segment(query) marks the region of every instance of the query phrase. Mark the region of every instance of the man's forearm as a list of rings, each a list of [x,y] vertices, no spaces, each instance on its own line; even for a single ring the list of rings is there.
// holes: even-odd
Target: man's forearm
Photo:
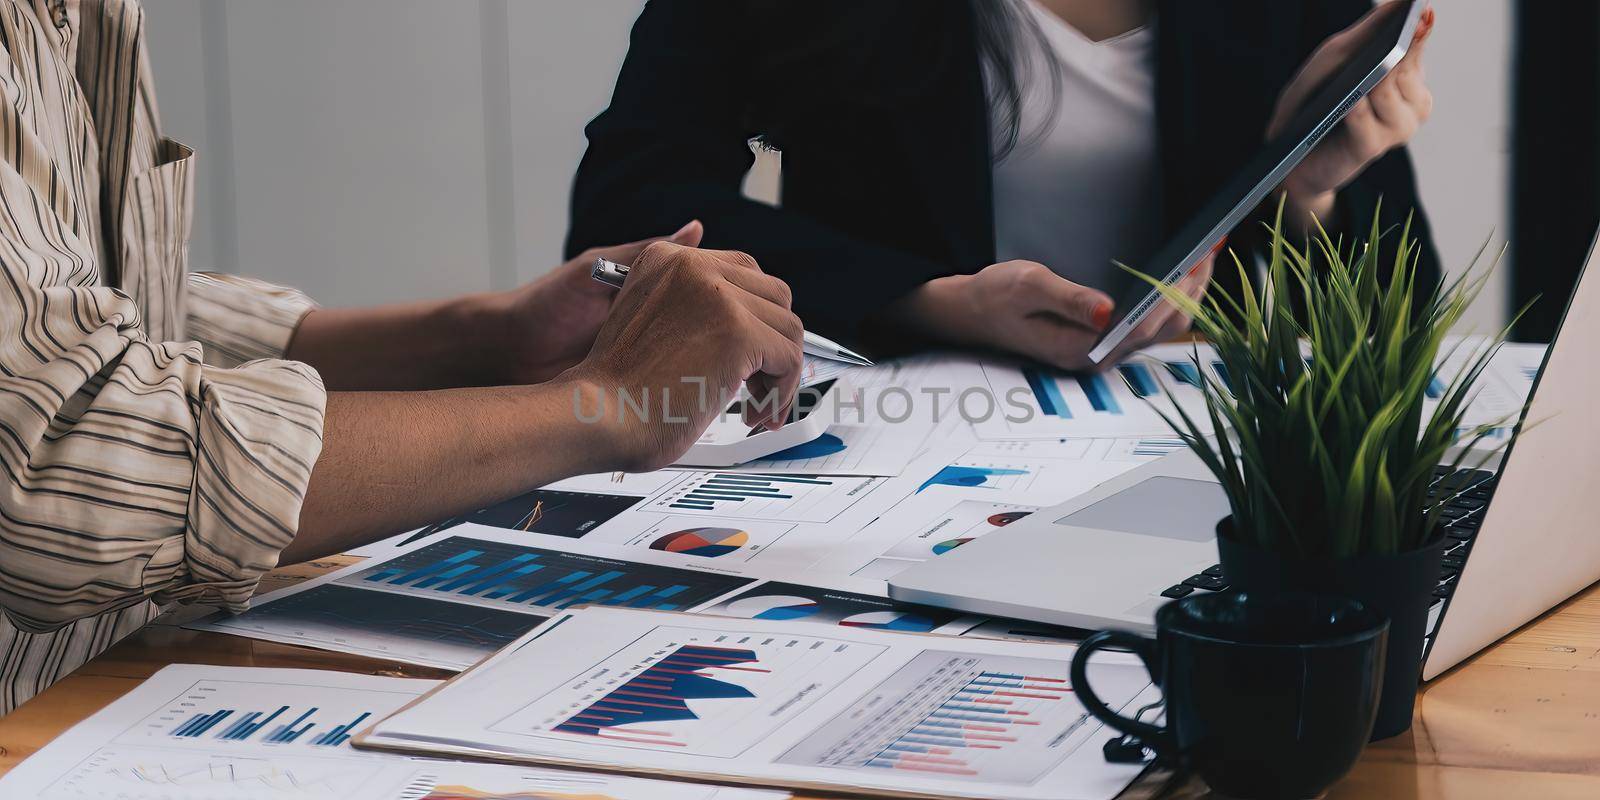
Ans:
[[[504,296],[480,293],[449,300],[355,309],[318,309],[304,316],[291,342],[287,357],[316,367],[330,391],[362,391],[439,389],[500,384],[507,365]]]
[[[565,477],[613,468],[622,461],[614,432],[604,423],[587,424],[577,421],[572,386],[563,381],[540,386],[483,388],[422,392],[333,392],[328,398],[322,453],[315,465],[301,514],[299,531],[279,562],[292,563],[335,553],[491,503]]]

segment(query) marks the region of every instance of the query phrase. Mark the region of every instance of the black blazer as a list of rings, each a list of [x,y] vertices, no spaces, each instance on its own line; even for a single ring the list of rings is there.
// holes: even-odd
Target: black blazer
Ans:
[[[651,0],[637,21],[610,107],[586,128],[590,145],[576,176],[567,251],[661,235],[696,217],[705,222],[705,247],[744,250],[792,286],[795,308],[811,330],[859,343],[865,323],[887,304],[932,277],[978,270],[994,261],[989,120],[970,2],[963,0],[746,0]],[[1233,171],[1257,151],[1276,97],[1317,44],[1370,9],[1370,0],[1161,0],[1158,5],[1157,108],[1163,187],[1161,215],[1167,232],[1182,224]],[[1363,234],[1381,197],[1386,223],[1399,225],[1414,208],[1425,278],[1437,279],[1437,260],[1407,154],[1397,150],[1378,160],[1340,194],[1334,228],[1352,223]],[[739,186],[753,159],[746,140],[761,135],[783,152],[782,209],[743,199]],[[1261,243],[1257,222],[1249,222],[1230,239],[1230,246],[1245,253]],[[1237,275],[1219,263],[1219,288],[1236,292]]]

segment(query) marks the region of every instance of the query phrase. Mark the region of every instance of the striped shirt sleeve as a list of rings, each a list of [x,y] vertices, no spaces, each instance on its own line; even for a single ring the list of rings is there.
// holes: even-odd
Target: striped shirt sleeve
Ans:
[[[118,290],[51,278],[73,274],[46,254],[24,249],[12,224],[27,209],[0,191],[0,319],[7,319],[0,336],[0,473],[0,604],[18,629],[38,632],[146,599],[200,601],[242,610],[258,578],[273,567],[296,530],[301,502],[320,448],[325,396],[317,373],[302,363],[266,360],[231,369],[206,366],[198,342],[152,342],[140,332],[136,305]],[[29,220],[40,230],[48,229],[47,217]],[[10,172],[0,183],[16,181]]]
[[[188,275],[187,322],[186,335],[204,344],[207,363],[222,366],[236,366],[256,359],[281,358],[285,355],[295,330],[304,315],[315,308],[315,304],[300,291],[241,276],[216,273],[195,272]]]
[[[159,136],[143,50],[143,14],[137,3],[109,0],[65,4],[64,24],[18,0],[0,0],[0,54],[11,67],[0,74],[0,129],[0,605],[28,654],[91,653],[87,646],[147,614],[146,601],[202,601],[238,611],[295,533],[305,489],[321,447],[325,394],[318,374],[306,364],[278,360],[309,300],[242,279],[185,277],[193,153]],[[0,667],[0,677],[27,672],[49,679],[59,670]]]

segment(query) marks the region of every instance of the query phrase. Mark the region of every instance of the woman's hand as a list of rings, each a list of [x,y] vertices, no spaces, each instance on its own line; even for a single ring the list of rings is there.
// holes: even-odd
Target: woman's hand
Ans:
[[[975,274],[943,277],[924,284],[891,309],[891,316],[931,336],[961,345],[988,348],[1014,353],[1065,370],[1107,369],[1132,350],[1177,336],[1188,328],[1189,319],[1163,301],[1113,356],[1095,365],[1087,356],[1110,322],[1114,311],[1114,301],[1104,292],[1066,280],[1038,262],[1012,261],[989,266]],[[1212,259],[1207,259],[1179,284],[1193,297],[1202,295],[1211,277]]]
[[[506,323],[505,341],[509,358],[505,384],[529,384],[547,381],[581,361],[589,352],[597,334],[607,318],[618,291],[593,279],[590,273],[597,256],[629,266],[648,245],[661,240],[688,247],[699,246],[704,226],[693,220],[670,236],[587,250],[546,275],[505,295],[502,315]]]
[[[1434,25],[1435,11],[1430,7],[1423,11],[1407,56],[1365,97],[1358,101],[1341,123],[1291,172],[1284,184],[1291,209],[1323,220],[1332,214],[1336,192],[1357,176],[1366,166],[1389,151],[1407,143],[1432,112],[1433,99],[1424,79],[1422,60],[1424,45]],[[1323,42],[1281,94],[1265,135],[1270,139],[1280,133],[1311,95],[1367,41],[1389,13],[1400,13],[1401,3],[1382,3],[1353,25]]]

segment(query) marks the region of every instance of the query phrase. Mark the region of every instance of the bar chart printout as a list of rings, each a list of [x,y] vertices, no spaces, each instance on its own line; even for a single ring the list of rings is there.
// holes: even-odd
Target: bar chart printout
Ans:
[[[352,735],[376,716],[387,713],[415,695],[349,689],[336,692],[296,691],[297,687],[274,684],[203,680],[197,682],[118,740],[126,744],[176,744],[182,741],[204,742],[210,745],[233,743],[292,748],[306,752],[345,747]]]
[[[830,522],[885,479],[874,477],[824,476],[796,474],[717,473],[695,473],[654,499],[643,510],[666,513],[797,522]]]
[[[204,739],[211,742],[247,742],[279,746],[340,747],[373,718],[374,710],[363,708],[359,690],[330,704],[326,695],[317,702],[285,702],[273,706],[274,686],[227,685],[219,682],[200,682],[171,704],[171,708],[146,720],[143,730],[148,739]],[[387,711],[396,705],[394,699],[382,694],[373,698],[373,705]]]
[[[670,611],[687,609],[745,585],[748,580],[722,575],[551,550],[462,536],[453,536],[340,579],[340,584],[355,588],[404,593],[529,612],[565,609],[581,603]]]
[[[656,628],[574,678],[494,725],[493,729],[509,733],[542,735],[614,746],[732,758],[765,739],[881,652],[883,647],[835,639],[758,633],[733,633],[662,626]]]
[[[1208,349],[1200,362],[1195,360],[1200,353],[1190,346],[1164,345],[1148,349],[1102,373],[1082,374],[1000,364],[984,364],[981,369],[992,396],[1006,399],[1000,411],[975,421],[980,440],[1159,436],[1171,431],[1161,414],[1173,414],[1180,408],[1204,423],[1204,397],[1199,388],[1210,381],[1222,378]]]
[[[1035,782],[1069,757],[1100,728],[1076,699],[1067,677],[1066,660],[929,651],[923,652],[779,758],[780,763],[870,771],[896,770],[949,779],[1023,785]],[[1114,708],[1126,703],[1149,683],[1139,667],[1091,668],[1096,691]]]

